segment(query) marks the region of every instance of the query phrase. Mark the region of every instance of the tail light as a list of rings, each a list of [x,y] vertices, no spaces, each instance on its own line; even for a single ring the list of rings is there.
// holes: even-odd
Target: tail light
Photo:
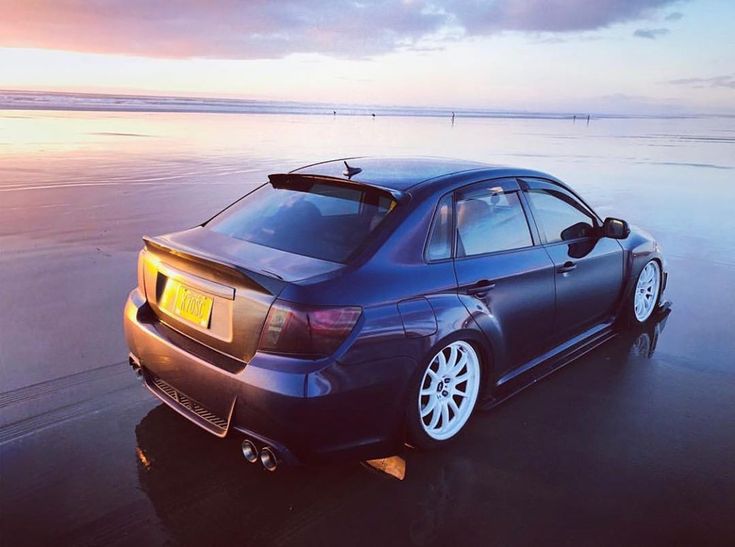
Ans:
[[[145,294],[144,275],[145,259],[146,253],[145,248],[139,252],[138,258],[137,269],[137,276],[138,288],[142,294]]]
[[[324,307],[308,306],[277,300],[271,306],[259,339],[259,350],[274,353],[314,357],[321,357],[333,354],[352,331],[361,314],[361,307]]]

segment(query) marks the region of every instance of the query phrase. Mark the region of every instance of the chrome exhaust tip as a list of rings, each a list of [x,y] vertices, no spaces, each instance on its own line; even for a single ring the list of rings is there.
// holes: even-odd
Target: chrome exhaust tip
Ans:
[[[141,364],[139,359],[131,353],[129,355],[129,364],[133,370],[137,378],[141,380],[143,379],[143,372]]]
[[[276,470],[278,466],[277,458],[275,452],[269,447],[264,447],[260,452],[259,456],[261,463],[265,469],[272,472]]]
[[[254,463],[258,461],[259,457],[258,451],[256,446],[254,442],[248,439],[244,439],[241,445],[241,449],[243,457],[250,463]]]

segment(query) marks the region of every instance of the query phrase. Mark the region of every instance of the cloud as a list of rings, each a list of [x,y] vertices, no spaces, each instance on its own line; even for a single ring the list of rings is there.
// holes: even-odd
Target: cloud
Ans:
[[[176,58],[196,57],[250,59],[280,57],[294,53],[319,53],[341,57],[365,57],[413,47],[420,48],[424,40],[453,35],[446,29],[472,36],[514,31],[561,33],[594,30],[617,23],[640,19],[677,1],[673,0],[352,0],[285,0],[277,2],[266,0],[221,0],[214,2],[191,0],[164,2],[145,0],[42,0],[26,1],[0,0],[0,47],[30,47],[113,54]]]
[[[640,38],[651,39],[655,39],[661,36],[663,36],[669,33],[669,29],[665,28],[657,28],[653,29],[638,29],[634,31],[633,36]]]
[[[674,3],[674,0],[499,0],[492,2],[486,0],[456,1],[448,2],[446,6],[451,13],[455,13],[457,18],[470,33],[479,34],[507,30],[530,31],[565,32],[592,30],[606,27],[612,24],[634,20],[650,15],[655,10]]]
[[[705,78],[700,78],[696,77],[692,78],[686,78],[670,80],[667,83],[675,85],[689,86],[699,88],[726,88],[735,89],[735,74],[729,74]]]
[[[176,58],[200,57],[219,58],[271,58],[299,52],[317,52],[342,56],[383,53],[432,33],[444,23],[445,15],[428,12],[422,3],[406,3],[386,0],[365,4],[354,2],[333,3],[328,0],[276,2],[262,0],[205,2],[197,0],[166,2],[143,0],[113,0],[94,2],[83,0],[42,0],[16,3],[11,1],[0,21],[0,46],[36,47],[88,52]]]
[[[664,20],[669,21],[678,21],[682,19],[684,15],[680,12],[672,12],[665,17]]]

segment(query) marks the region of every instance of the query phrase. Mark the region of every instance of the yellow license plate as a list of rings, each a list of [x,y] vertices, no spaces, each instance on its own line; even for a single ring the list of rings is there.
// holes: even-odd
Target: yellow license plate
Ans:
[[[180,284],[177,284],[173,310],[175,314],[204,328],[209,328],[213,302],[212,298],[192,289]]]

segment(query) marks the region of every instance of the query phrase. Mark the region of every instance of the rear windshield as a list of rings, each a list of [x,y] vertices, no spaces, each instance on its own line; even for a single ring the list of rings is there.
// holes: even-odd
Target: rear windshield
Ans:
[[[335,262],[344,262],[363,245],[397,203],[389,194],[373,188],[335,184],[307,179],[276,187],[271,184],[267,184],[255,190],[207,223],[207,228],[222,234],[284,251]]]

